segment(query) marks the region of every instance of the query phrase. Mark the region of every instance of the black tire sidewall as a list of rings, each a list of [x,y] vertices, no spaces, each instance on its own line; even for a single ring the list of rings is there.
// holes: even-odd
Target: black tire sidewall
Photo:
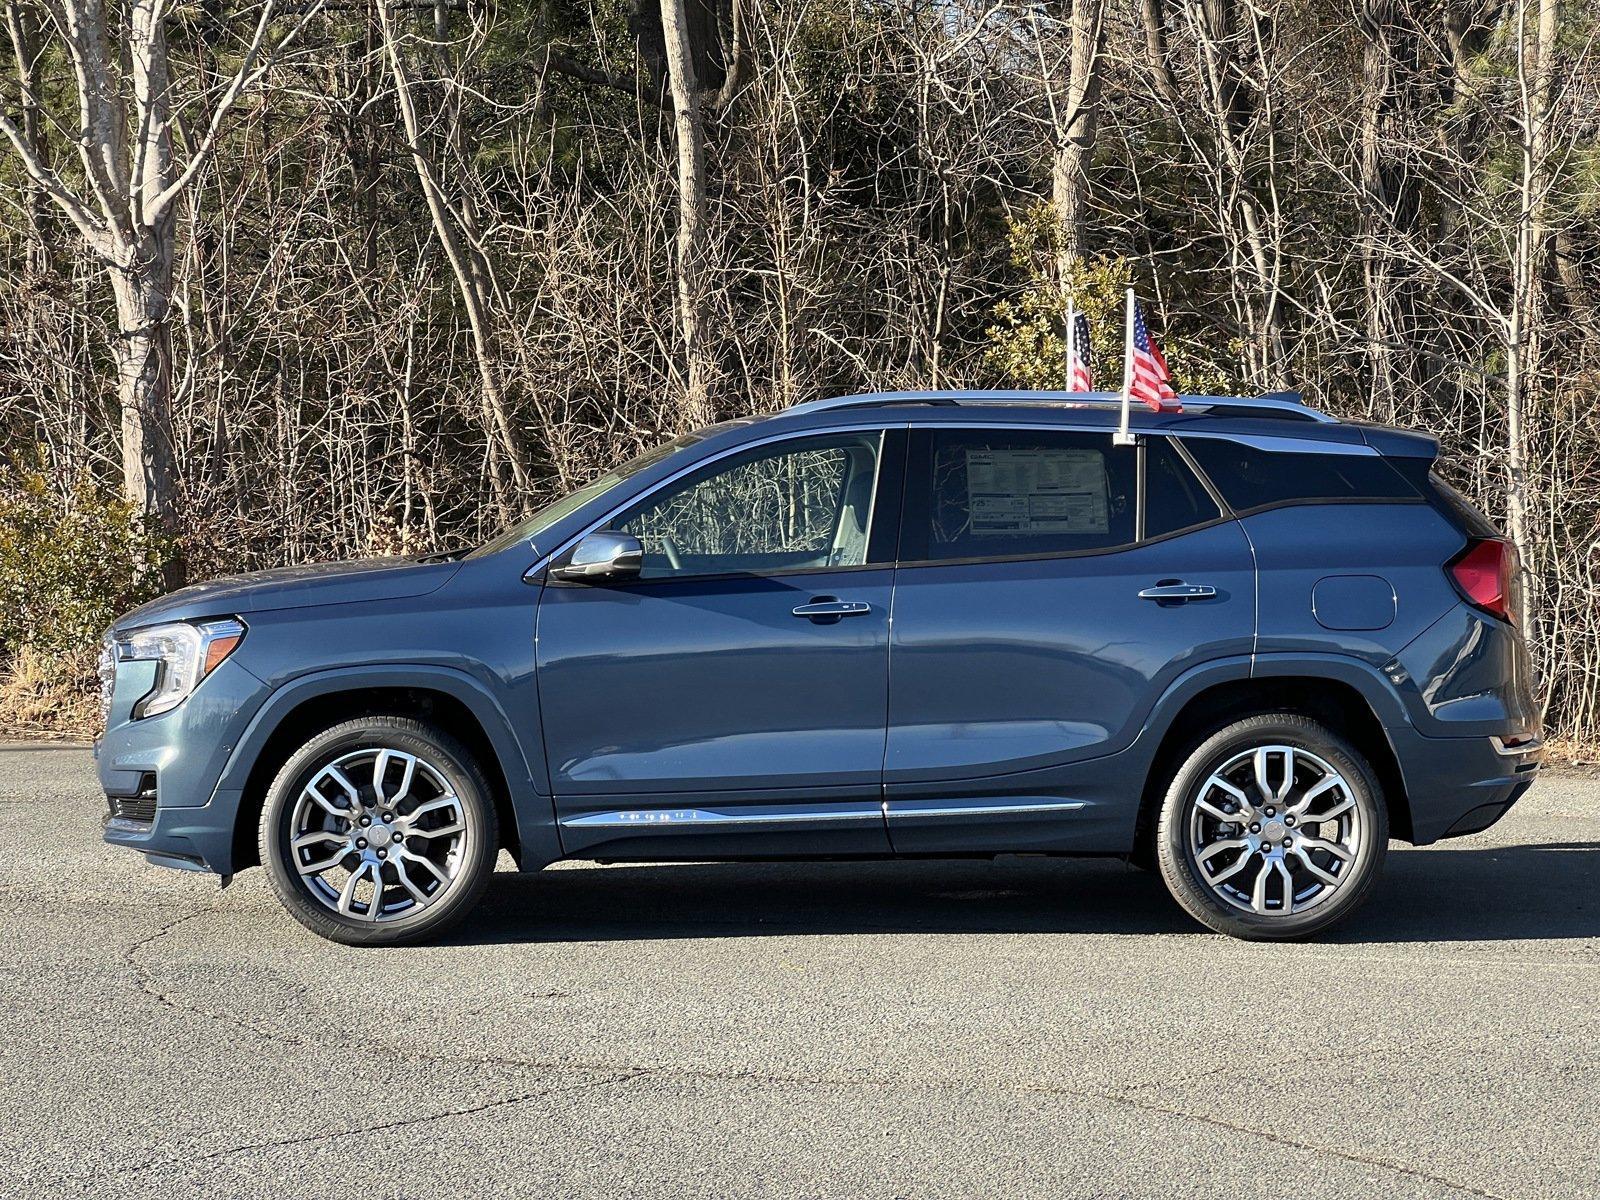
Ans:
[[[1156,832],[1157,861],[1167,888],[1184,909],[1207,926],[1224,934],[1254,940],[1292,940],[1322,931],[1351,914],[1367,898],[1378,877],[1387,851],[1388,819],[1381,787],[1369,763],[1348,740],[1317,722],[1295,714],[1279,713],[1252,717],[1229,724],[1200,741],[1183,758],[1163,799]],[[1264,741],[1304,750],[1327,761],[1344,776],[1364,822],[1366,835],[1350,869],[1351,875],[1331,899],[1297,915],[1263,916],[1238,910],[1215,895],[1186,846],[1188,813],[1195,789],[1227,758]]]
[[[474,756],[459,740],[414,718],[375,716],[346,721],[312,737],[285,762],[268,790],[259,830],[259,853],[279,900],[297,921],[322,937],[350,945],[396,945],[431,939],[461,919],[478,902],[492,872],[498,849],[498,833],[491,788]],[[289,822],[295,801],[306,782],[328,762],[354,750],[379,747],[395,749],[421,758],[441,773],[461,803],[468,828],[460,870],[447,896],[411,915],[380,923],[358,920],[333,912],[312,895],[294,867],[289,845]]]

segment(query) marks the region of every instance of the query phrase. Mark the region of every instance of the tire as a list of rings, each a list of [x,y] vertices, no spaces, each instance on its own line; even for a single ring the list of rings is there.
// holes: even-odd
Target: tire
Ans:
[[[348,945],[371,946],[410,944],[434,938],[463,918],[477,904],[493,872],[499,843],[492,789],[479,762],[459,740],[417,719],[395,716],[370,716],[344,722],[315,735],[286,761],[268,790],[259,830],[260,857],[280,902],[297,921],[321,937]]]
[[[1248,940],[1293,940],[1319,933],[1351,914],[1366,899],[1379,876],[1387,849],[1389,826],[1383,794],[1370,764],[1348,740],[1313,720],[1291,713],[1270,713],[1239,720],[1206,737],[1185,755],[1164,796],[1155,835],[1159,870],[1171,894],[1188,913],[1215,931]],[[1262,786],[1259,751],[1265,748],[1265,790]]]

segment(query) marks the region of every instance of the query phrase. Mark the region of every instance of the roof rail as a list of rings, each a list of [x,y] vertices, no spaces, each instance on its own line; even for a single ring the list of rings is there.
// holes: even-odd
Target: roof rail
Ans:
[[[877,407],[896,404],[920,404],[941,406],[954,405],[959,402],[955,397],[906,392],[902,393],[875,393],[823,398],[794,404],[781,411],[780,415],[796,415],[845,408]]]
[[[1120,393],[1097,392],[999,391],[930,393],[912,392],[873,393],[826,398],[798,403],[782,411],[784,415],[797,415],[838,409],[880,407],[899,404],[942,406],[993,404],[1057,404],[1100,408],[1121,406]],[[1185,395],[1179,398],[1187,411],[1228,410],[1227,415],[1279,415],[1322,423],[1337,423],[1337,418],[1305,405],[1296,392],[1280,392],[1255,397]]]

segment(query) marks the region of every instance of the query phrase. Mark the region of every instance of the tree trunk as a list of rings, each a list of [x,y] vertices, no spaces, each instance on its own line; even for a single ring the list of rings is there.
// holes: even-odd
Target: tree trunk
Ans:
[[[134,0],[129,10],[127,61],[137,113],[135,169],[128,174],[129,206],[134,216],[131,235],[125,238],[109,271],[119,322],[115,352],[122,417],[124,487],[128,497],[157,528],[174,535],[178,530],[178,476],[172,424],[173,350],[171,325],[175,249],[173,208],[157,202],[173,178],[170,93],[167,46],[160,0]],[[181,583],[182,560],[174,557],[163,566],[168,584]]]
[[[1272,387],[1280,385],[1287,358],[1283,338],[1281,267],[1283,254],[1271,228],[1274,211],[1257,199],[1252,162],[1245,156],[1255,122],[1266,121],[1268,147],[1272,144],[1271,114],[1263,115],[1247,81],[1250,77],[1236,62],[1238,34],[1234,22],[1236,0],[1189,0],[1190,23],[1200,44],[1204,82],[1220,169],[1224,164],[1230,178],[1218,176],[1217,199],[1224,234],[1230,242],[1231,276],[1242,326],[1252,329],[1253,355],[1250,370],[1254,382]],[[1260,87],[1271,87],[1268,62],[1260,61]],[[1265,169],[1269,198],[1273,169],[1270,151]],[[1256,276],[1256,288],[1247,287],[1247,268]],[[1267,19],[1252,9],[1250,19],[1259,23]]]
[[[1147,65],[1158,92],[1168,105],[1175,109],[1179,104],[1181,95],[1177,79],[1171,64],[1168,46],[1165,0],[1141,0],[1140,15],[1143,27]]]
[[[172,430],[172,339],[170,323],[172,284],[172,248],[169,240],[165,245],[147,244],[148,257],[129,270],[110,269],[118,319],[114,348],[121,419],[122,464],[125,496],[152,527],[173,535],[178,531],[178,478]],[[182,584],[182,556],[176,555],[162,568],[165,581],[173,587]]]
[[[50,159],[41,124],[41,108],[38,95],[40,58],[43,48],[38,12],[31,5],[18,0],[7,0],[5,7],[6,24],[13,51],[20,97],[22,137],[38,161],[48,168]],[[30,180],[26,192],[26,208],[32,233],[28,256],[29,269],[36,275],[44,275],[49,271],[52,260],[53,231],[50,216],[50,202],[43,187]]]
[[[690,39],[686,0],[661,0],[665,55],[673,104],[677,146],[679,197],[676,276],[678,316],[684,355],[684,370],[679,407],[685,424],[693,428],[708,423],[714,418],[708,395],[710,366],[706,343],[707,201],[703,119]]]
[[[1395,0],[1365,0],[1358,19],[1366,44],[1362,65],[1359,145],[1363,224],[1361,250],[1367,317],[1365,354],[1369,371],[1368,397],[1380,418],[1394,422],[1414,389],[1430,390],[1439,404],[1448,408],[1448,380],[1439,371],[1422,372],[1422,378],[1411,378],[1405,367],[1410,357],[1396,354],[1397,347],[1415,344],[1425,336],[1416,326],[1417,304],[1415,281],[1393,254],[1393,240],[1414,241],[1419,233],[1420,201],[1415,173],[1407,170],[1403,158],[1405,140],[1400,118],[1418,78],[1418,31],[1408,12]]]
[[[1105,44],[1104,0],[1072,0],[1070,16],[1072,35],[1070,70],[1064,108],[1055,108],[1055,149],[1052,173],[1052,201],[1063,235],[1057,257],[1057,270],[1063,285],[1088,252],[1087,211],[1089,192],[1089,173],[1097,130],[1102,60]]]
[[[1507,510],[1509,531],[1527,563],[1534,557],[1527,477],[1528,414],[1537,401],[1542,321],[1543,277],[1548,237],[1547,202],[1549,190],[1549,126],[1553,97],[1554,61],[1559,10],[1557,0],[1538,0],[1537,24],[1531,44],[1528,39],[1528,0],[1519,0],[1517,19],[1519,74],[1525,106],[1522,144],[1521,207],[1514,268],[1515,293],[1509,329],[1507,417]]]
[[[377,9],[411,157],[429,210],[434,230],[450,264],[468,319],[479,377],[480,402],[486,434],[492,451],[498,448],[510,469],[516,497],[509,496],[491,453],[490,479],[503,520],[510,520],[531,497],[531,482],[523,450],[509,411],[495,350],[491,295],[486,285],[487,271],[469,237],[463,215],[449,202],[435,167],[422,142],[421,124],[386,5],[378,4]]]

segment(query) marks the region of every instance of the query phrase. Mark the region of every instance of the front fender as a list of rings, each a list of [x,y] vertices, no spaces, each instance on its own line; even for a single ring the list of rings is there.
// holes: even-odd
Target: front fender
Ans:
[[[479,723],[491,745],[508,788],[520,852],[519,866],[536,870],[561,856],[552,802],[540,786],[542,763],[537,773],[524,751],[523,743],[497,698],[478,680],[462,671],[434,664],[385,664],[322,670],[294,678],[273,691],[246,728],[225,767],[212,803],[237,804],[244,794],[253,768],[272,736],[293,712],[309,701],[336,694],[386,688],[420,689],[440,692],[462,703]]]

